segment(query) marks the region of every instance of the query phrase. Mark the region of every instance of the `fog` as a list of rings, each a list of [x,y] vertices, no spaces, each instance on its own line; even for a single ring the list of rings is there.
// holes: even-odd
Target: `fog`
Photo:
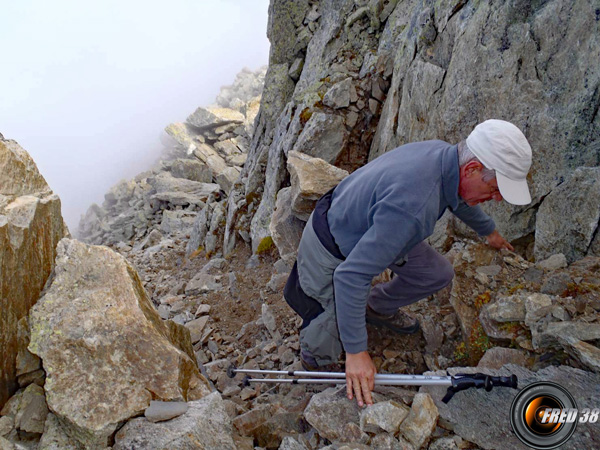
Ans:
[[[165,126],[172,122],[182,121],[197,107],[213,103],[220,86],[231,84],[243,66],[255,70],[268,63],[269,44],[266,35],[269,0],[106,0],[99,2],[25,0],[21,2],[3,2],[0,32],[0,131],[6,139],[14,139],[31,154],[52,189],[61,197],[63,215],[71,231],[76,231],[79,218],[92,202],[101,203],[105,192],[122,178],[130,178],[150,166],[163,147],[159,140]]]

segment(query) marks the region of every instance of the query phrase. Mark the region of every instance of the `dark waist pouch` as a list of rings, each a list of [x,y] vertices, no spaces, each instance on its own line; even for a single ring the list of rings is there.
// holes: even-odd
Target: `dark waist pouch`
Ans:
[[[300,286],[297,267],[297,263],[295,262],[289,277],[284,288],[284,297],[287,303],[303,320],[302,328],[306,327],[311,321],[324,311],[320,303],[305,293]]]
[[[330,208],[332,199],[333,192],[335,188],[332,188],[317,201],[313,214],[312,221],[313,228],[319,240],[331,255],[341,260],[345,260],[345,258],[341,252],[332,235],[328,223],[327,214]]]

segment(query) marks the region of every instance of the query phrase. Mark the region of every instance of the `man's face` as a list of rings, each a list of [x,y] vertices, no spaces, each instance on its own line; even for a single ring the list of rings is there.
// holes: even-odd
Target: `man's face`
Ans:
[[[460,172],[459,193],[460,197],[470,206],[472,206],[491,200],[501,201],[503,199],[498,189],[496,177],[486,182],[483,179],[483,167],[480,162],[472,161],[461,168]]]

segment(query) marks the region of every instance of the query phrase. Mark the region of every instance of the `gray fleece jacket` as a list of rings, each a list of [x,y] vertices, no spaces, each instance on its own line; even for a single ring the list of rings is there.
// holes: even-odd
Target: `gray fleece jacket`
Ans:
[[[493,220],[477,206],[470,207],[458,196],[459,172],[457,146],[436,140],[408,144],[387,152],[351,174],[336,187],[327,217],[331,233],[342,253],[347,258],[334,271],[334,283],[337,319],[340,337],[346,352],[355,353],[367,350],[367,335],[365,321],[366,304],[372,278],[382,272],[393,263],[401,261],[411,248],[432,234],[436,222],[448,207],[460,219],[482,236],[488,235],[496,229]]]

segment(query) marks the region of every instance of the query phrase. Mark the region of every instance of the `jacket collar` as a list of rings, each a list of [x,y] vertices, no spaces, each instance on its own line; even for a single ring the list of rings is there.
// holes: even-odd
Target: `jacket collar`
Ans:
[[[458,195],[459,181],[458,147],[458,145],[453,145],[443,152],[442,163],[442,191],[446,204],[453,210],[457,208],[460,200]]]

